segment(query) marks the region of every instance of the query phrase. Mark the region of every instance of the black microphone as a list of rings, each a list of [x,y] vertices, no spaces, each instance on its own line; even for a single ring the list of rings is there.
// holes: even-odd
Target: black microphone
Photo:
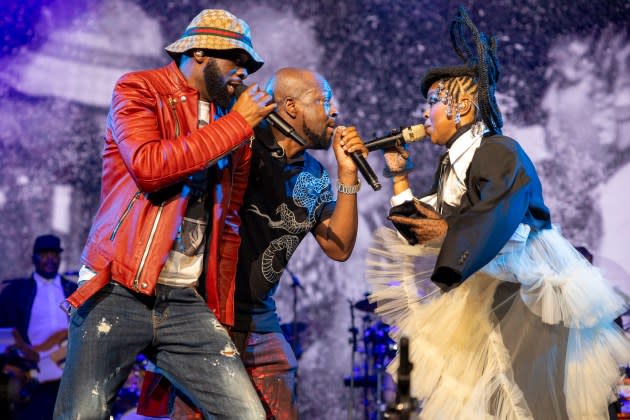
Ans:
[[[381,190],[381,185],[376,175],[365,159],[362,154],[358,152],[355,152],[350,155],[356,166],[370,186],[376,191]],[[274,111],[273,111],[265,118],[280,131],[284,135],[291,138],[299,144],[304,147],[306,143],[290,124],[287,122]],[[241,83],[235,87],[235,95],[238,97],[247,89],[247,85]]]
[[[399,363],[397,385],[397,390],[395,400],[388,405],[385,415],[385,419],[396,420],[409,420],[416,410],[418,403],[417,399],[411,395],[410,391],[411,383],[411,372],[413,365],[409,358],[409,339],[405,336],[400,338],[399,347]]]
[[[286,122],[282,117],[278,115],[276,111],[273,111],[264,118],[267,120],[274,126],[284,135],[292,139],[302,146],[305,146],[305,142],[302,138],[289,123]],[[242,83],[235,87],[235,96],[238,97],[246,90],[248,86]]]
[[[405,336],[400,338],[398,378],[397,385],[398,397],[408,397],[410,394],[410,386],[411,372],[413,365],[409,358],[409,339]]]
[[[363,155],[359,152],[354,152],[350,155],[353,161],[364,178],[373,189],[375,191],[379,191],[382,187],[376,175],[371,167]]]
[[[421,123],[417,125],[411,126],[399,130],[395,130],[390,134],[370,141],[365,143],[366,148],[370,151],[392,147],[397,145],[413,143],[421,140],[425,138],[426,134],[424,127]]]
[[[371,167],[365,158],[360,152],[357,151],[350,154],[350,156],[357,167],[357,168],[364,178],[373,189],[375,191],[379,191],[382,187],[376,175]],[[334,139],[336,132],[337,128],[336,126],[333,132],[332,137]]]

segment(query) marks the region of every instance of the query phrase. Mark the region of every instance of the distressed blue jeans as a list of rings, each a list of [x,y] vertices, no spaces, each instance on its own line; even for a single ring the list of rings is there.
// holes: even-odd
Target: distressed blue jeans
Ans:
[[[155,296],[150,297],[135,293],[112,282],[72,313],[70,322],[68,352],[55,409],[54,419],[70,420],[83,419],[108,419],[111,406],[119,389],[130,373],[138,353],[144,352],[177,388],[200,408],[205,419],[265,419],[265,413],[232,341],[194,288],[176,288],[158,285]]]
[[[298,419],[297,398],[297,360],[291,347],[282,333],[261,333],[232,331],[231,335],[247,370],[266,411],[268,420],[294,420]],[[197,412],[195,407],[191,406],[188,402],[178,397],[175,402],[171,418],[178,419],[194,419]]]

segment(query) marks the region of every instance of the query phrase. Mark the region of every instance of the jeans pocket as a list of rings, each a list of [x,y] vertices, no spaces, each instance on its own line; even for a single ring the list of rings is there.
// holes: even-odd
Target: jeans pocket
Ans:
[[[84,320],[93,308],[110,295],[112,294],[113,287],[113,283],[110,282],[85,301],[82,305],[77,308],[73,308],[70,313],[70,321],[71,325],[78,327],[82,324]]]
[[[70,311],[69,320],[69,326],[72,327],[80,327],[83,323],[85,316],[85,315],[89,309],[86,311],[82,305],[81,307],[77,308],[73,307]]]

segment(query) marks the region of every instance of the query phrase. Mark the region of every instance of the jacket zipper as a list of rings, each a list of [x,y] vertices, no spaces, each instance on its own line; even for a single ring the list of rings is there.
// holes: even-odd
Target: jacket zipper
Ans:
[[[133,290],[139,291],[138,283],[142,273],[151,246],[160,220],[164,205],[162,202],[159,209],[153,224],[152,227],[149,238],[139,265],[138,270],[134,278],[133,283]],[[170,106],[175,123],[175,137],[179,137],[180,133],[180,127],[179,120],[177,115],[176,108],[177,100],[169,96],[168,101]]]
[[[110,241],[113,241],[122,223],[125,219],[129,213],[135,201],[137,200],[140,195],[140,191],[137,191],[131,199],[128,205],[118,221],[110,236]]]
[[[134,278],[133,283],[133,290],[139,291],[138,283],[148,256],[149,250],[153,241],[161,215],[163,210],[164,204],[162,203],[159,208],[151,230],[149,238],[139,265],[138,270]],[[180,133],[180,127],[179,120],[177,116],[176,108],[177,100],[169,96],[168,101],[170,106],[175,123],[175,137],[179,137]]]
[[[231,204],[231,197],[233,196],[234,192],[234,174],[235,170],[234,165],[234,159],[230,158],[229,157],[230,161],[229,163],[230,173],[230,185],[231,191],[228,197],[227,204],[226,208],[229,209]]]
[[[177,99],[169,97],[168,102],[170,106],[175,123],[175,137],[180,137],[180,126],[179,121],[176,110]],[[238,143],[237,145],[224,154],[208,162],[206,166],[211,166],[215,164],[219,160],[225,156],[230,154],[243,145]],[[254,140],[255,140],[255,136],[253,135],[248,139],[249,143],[249,147],[251,148]]]
[[[138,270],[134,278],[133,283],[133,290],[139,291],[138,285],[140,276],[141,276],[150,248],[154,238],[164,206],[163,202],[159,208],[155,219],[153,223],[149,238],[142,257],[140,263]]]
[[[177,100],[169,96],[168,100],[175,122],[175,137],[179,137],[180,133],[180,128],[179,121],[177,115],[176,108]]]
[[[234,174],[235,170],[234,165],[234,160],[230,158],[230,163],[229,167],[230,173],[230,185],[231,191],[228,197],[226,209],[230,210],[231,200],[231,199],[234,193]],[[223,234],[225,226],[225,222],[220,225],[222,226],[221,227],[220,236],[223,236]],[[221,306],[219,303],[219,312],[221,312],[220,306]],[[220,254],[220,243],[218,253]],[[216,292],[220,293],[220,291]],[[227,217],[227,213],[226,216],[224,217]],[[228,213],[229,215],[229,210]]]

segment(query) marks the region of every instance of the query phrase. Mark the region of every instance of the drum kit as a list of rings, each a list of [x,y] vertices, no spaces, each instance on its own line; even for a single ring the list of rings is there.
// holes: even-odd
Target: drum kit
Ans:
[[[395,392],[395,387],[391,376],[385,372],[385,368],[397,353],[397,345],[389,336],[390,327],[379,320],[374,314],[377,304],[369,302],[367,298],[356,302],[349,301],[351,317],[350,337],[349,341],[352,347],[351,360],[352,374],[344,377],[344,385],[350,389],[350,396],[348,406],[348,419],[355,420],[355,414],[366,420],[380,420],[384,418],[387,401],[391,400]],[[356,327],[355,316],[355,310],[362,312],[361,323],[361,331]],[[360,390],[359,410],[355,410],[357,403],[355,393],[356,389]]]
[[[289,343],[294,353],[295,357],[299,360],[303,353],[303,347],[302,343],[301,338],[308,326],[308,323],[295,321],[288,323],[284,323],[280,325],[283,334]]]

